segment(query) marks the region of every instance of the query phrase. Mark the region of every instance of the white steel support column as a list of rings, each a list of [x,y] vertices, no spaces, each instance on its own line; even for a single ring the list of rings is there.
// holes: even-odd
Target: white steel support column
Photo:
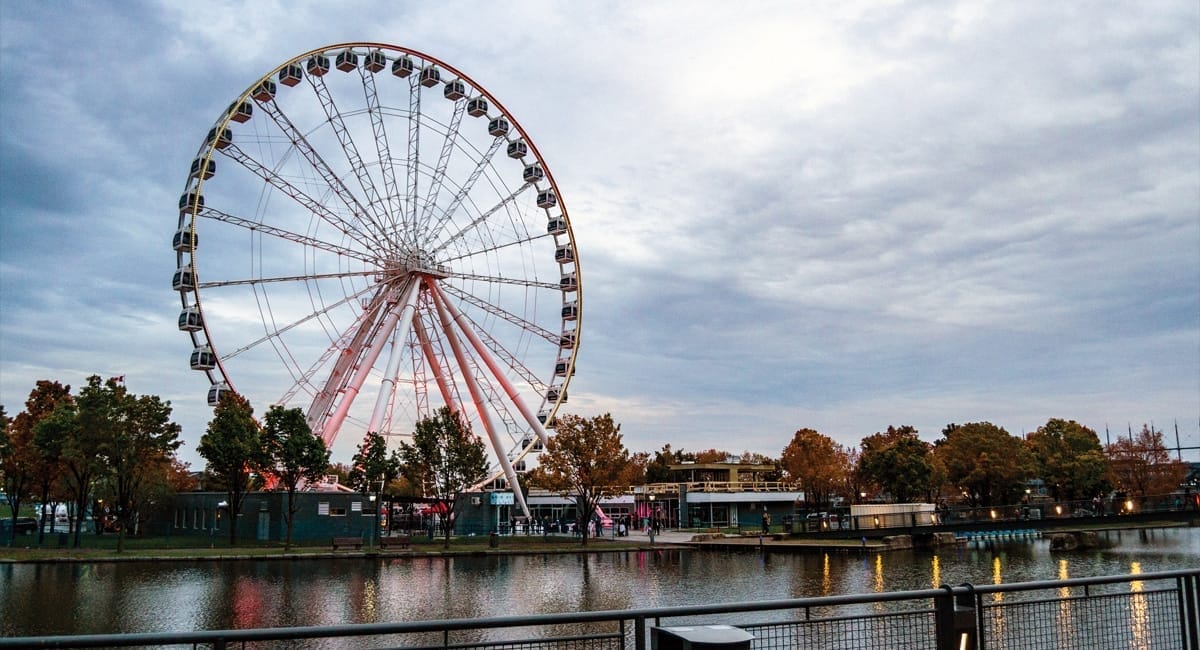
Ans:
[[[514,470],[508,459],[491,418],[490,410],[474,375],[471,371],[464,351],[439,293],[436,288],[436,283],[429,283],[432,288],[431,293],[445,332],[459,366],[461,374],[469,389],[482,423],[490,439],[492,447],[517,501],[526,517],[531,517]]]
[[[436,294],[437,301],[445,307],[478,354],[485,362],[491,373],[503,387],[512,403],[516,406],[532,429],[536,432],[543,445],[548,444],[549,439],[545,429],[534,414],[525,403],[516,388],[507,377],[493,356],[483,343],[470,327],[463,315],[445,297],[438,286],[432,284],[431,291]]]
[[[410,277],[403,299],[398,305],[400,309],[397,325],[392,336],[392,345],[388,363],[371,418],[368,425],[368,431],[378,432],[395,387],[400,365],[415,311],[418,291],[422,281],[419,275]]]
[[[346,384],[342,397],[333,413],[327,421],[326,430],[338,431],[347,415],[348,411],[375,363],[395,328],[400,316],[398,304],[390,303],[386,306],[387,316],[375,334],[359,362],[353,369],[353,374]]]

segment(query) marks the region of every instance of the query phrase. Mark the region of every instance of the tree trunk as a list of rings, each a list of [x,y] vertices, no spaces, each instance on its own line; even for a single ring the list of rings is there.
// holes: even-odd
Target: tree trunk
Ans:
[[[295,489],[288,488],[288,501],[286,527],[286,535],[284,553],[290,551],[292,539],[294,516],[298,508],[295,503]]]

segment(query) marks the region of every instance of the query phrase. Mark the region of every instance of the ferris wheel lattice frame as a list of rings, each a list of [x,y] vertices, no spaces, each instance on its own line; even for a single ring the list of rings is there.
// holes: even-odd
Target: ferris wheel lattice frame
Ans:
[[[214,407],[227,390],[305,411],[309,426],[331,447],[348,433],[402,436],[441,405],[460,413],[473,433],[484,432],[493,462],[489,481],[512,488],[525,515],[529,513],[517,479],[529,456],[543,448],[575,371],[582,311],[582,286],[571,220],[550,169],[526,131],[488,90],[444,61],[402,46],[363,42],[330,45],[292,57],[253,83],[220,114],[193,160],[179,203],[179,218],[173,242],[177,267],[171,284],[182,300],[178,325],[192,340],[191,366],[209,380],[208,403]]]

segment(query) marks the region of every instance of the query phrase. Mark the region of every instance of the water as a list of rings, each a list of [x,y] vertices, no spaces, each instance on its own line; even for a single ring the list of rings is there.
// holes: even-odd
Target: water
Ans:
[[[1048,540],[979,543],[935,552],[906,551],[864,556],[844,554],[767,554],[663,549],[581,555],[491,556],[378,560],[365,559],[204,562],[0,565],[0,636],[219,629],[380,622],[720,603],[933,588],[943,584],[987,584],[1151,572],[1200,566],[1200,529],[1178,528],[1101,533],[1104,549],[1051,554]]]

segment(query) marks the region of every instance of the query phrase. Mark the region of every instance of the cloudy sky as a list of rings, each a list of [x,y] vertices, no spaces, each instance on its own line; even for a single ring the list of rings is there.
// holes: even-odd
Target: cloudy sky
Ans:
[[[219,113],[252,82],[292,56],[328,44],[356,41],[392,43],[430,53],[483,83],[531,133],[569,205],[582,264],[586,317],[569,412],[615,415],[632,450],[721,448],[778,455],[796,429],[811,426],[848,445],[890,425],[912,424],[931,442],[949,422],[991,421],[1019,435],[1060,416],[1115,434],[1151,421],[1173,441],[1176,421],[1184,445],[1200,445],[1200,15],[1196,1],[1128,3],[636,2],[389,3],[269,2],[2,3],[0,18],[0,403],[17,413],[35,382],[45,377],[78,387],[88,375],[125,375],[130,390],[169,398],[185,434],[184,459],[200,464],[194,448],[209,418],[204,377],[186,367],[191,342],[175,328],[180,299],[170,288],[177,200],[196,149]]]

